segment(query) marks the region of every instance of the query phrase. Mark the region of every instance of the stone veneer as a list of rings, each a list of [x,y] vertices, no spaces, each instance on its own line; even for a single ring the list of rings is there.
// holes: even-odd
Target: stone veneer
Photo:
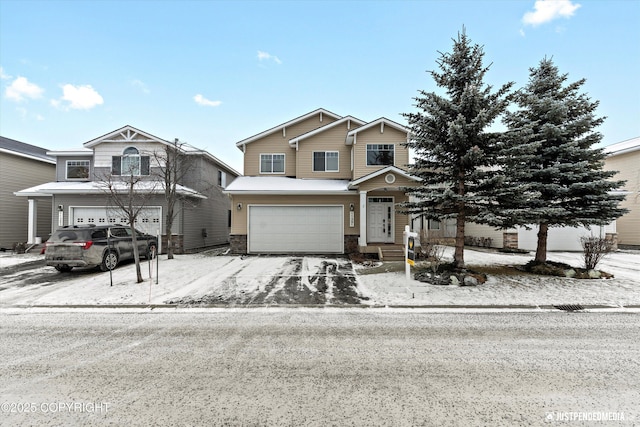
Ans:
[[[238,254],[247,254],[247,235],[230,235],[230,249],[231,253]]]
[[[345,235],[344,238],[344,250],[345,254],[351,254],[358,253],[359,251],[359,244],[358,246],[359,235]]]
[[[503,235],[503,248],[508,249],[518,249],[518,233],[516,232],[504,232]]]

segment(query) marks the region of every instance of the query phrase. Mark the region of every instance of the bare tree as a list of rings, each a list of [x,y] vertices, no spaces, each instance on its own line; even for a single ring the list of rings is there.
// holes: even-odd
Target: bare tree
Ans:
[[[135,224],[145,206],[146,206],[154,194],[157,182],[153,180],[149,180],[144,173],[148,174],[149,164],[147,156],[145,160],[141,160],[137,163],[131,162],[122,162],[122,167],[118,166],[117,174],[112,173],[103,177],[101,186],[103,190],[109,197],[111,205],[119,211],[127,220],[131,230],[135,264],[136,268],[137,284],[143,281],[140,265],[140,256],[137,241],[137,232],[135,228]],[[144,157],[139,157],[139,159],[144,159]]]
[[[155,168],[153,173],[162,184],[164,188],[164,193],[167,205],[165,216],[165,224],[167,239],[167,259],[174,259],[174,243],[172,239],[173,223],[175,219],[180,211],[180,206],[177,202],[187,200],[179,192],[180,184],[191,170],[193,166],[193,161],[187,154],[188,144],[181,142],[176,138],[172,145],[165,146],[164,150],[154,151],[153,156],[158,167]]]

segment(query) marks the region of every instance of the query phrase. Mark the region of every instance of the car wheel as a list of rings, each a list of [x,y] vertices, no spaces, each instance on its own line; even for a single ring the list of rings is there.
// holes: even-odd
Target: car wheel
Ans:
[[[156,256],[157,256],[157,248],[155,244],[152,244],[148,246],[147,249],[145,256],[147,260],[152,259]]]
[[[118,256],[116,252],[112,251],[109,251],[104,254],[103,260],[99,268],[103,271],[107,271],[115,269],[118,263]]]
[[[73,267],[70,266],[65,264],[66,265],[56,265],[55,268],[57,270],[60,272],[69,272],[71,271]]]

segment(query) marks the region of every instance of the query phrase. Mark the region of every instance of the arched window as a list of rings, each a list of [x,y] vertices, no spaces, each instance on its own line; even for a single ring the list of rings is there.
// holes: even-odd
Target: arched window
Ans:
[[[124,149],[121,156],[112,156],[112,166],[111,171],[112,175],[121,176],[131,176],[150,175],[150,157],[147,155],[141,155],[138,149],[131,146]]]
[[[140,175],[140,157],[138,149],[134,147],[128,147],[123,151],[122,160],[122,167],[121,171],[122,175],[133,175],[135,176]]]

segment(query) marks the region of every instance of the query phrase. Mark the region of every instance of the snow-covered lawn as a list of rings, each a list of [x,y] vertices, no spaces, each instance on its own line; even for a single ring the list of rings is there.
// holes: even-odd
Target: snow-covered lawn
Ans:
[[[640,251],[612,253],[602,261],[598,268],[615,275],[614,279],[581,280],[522,274],[512,275],[491,275],[486,283],[477,287],[434,286],[412,280],[406,281],[402,264],[385,264],[370,275],[372,267],[356,265],[354,270],[345,259],[328,257],[214,256],[210,253],[179,255],[173,260],[159,259],[159,284],[150,283],[148,263],[143,262],[142,269],[146,282],[135,284],[135,268],[133,264],[122,265],[113,271],[113,287],[108,273],[74,271],[63,281],[56,280],[57,273],[50,267],[38,267],[29,274],[43,274],[44,278],[30,283],[28,274],[20,273],[4,277],[5,284],[0,283],[0,306],[17,305],[62,305],[163,304],[169,302],[201,301],[240,304],[261,304],[286,303],[282,298],[283,293],[296,293],[288,302],[330,304],[350,302],[353,298],[340,299],[340,294],[354,291],[361,304],[370,305],[507,305],[600,304],[621,306],[640,305]],[[466,250],[465,259],[468,265],[522,265],[531,259],[532,255],[511,254]],[[22,255],[0,254],[0,268],[40,259],[42,255]],[[565,262],[577,267],[582,265],[581,253],[549,253],[549,260]],[[445,256],[451,257],[452,248],[447,248]]]

